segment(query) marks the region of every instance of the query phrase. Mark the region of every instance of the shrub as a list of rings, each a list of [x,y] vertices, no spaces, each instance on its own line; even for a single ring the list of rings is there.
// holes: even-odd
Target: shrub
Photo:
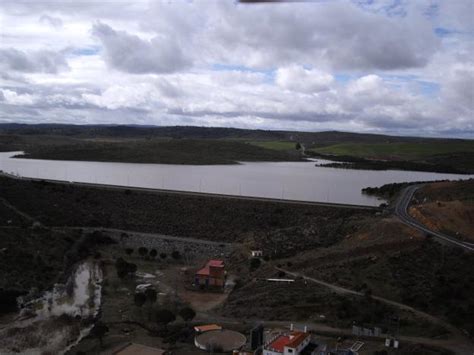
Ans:
[[[140,247],[138,250],[139,255],[143,257],[147,255],[148,251],[149,250],[145,247]]]
[[[145,291],[146,300],[150,303],[152,304],[156,302],[157,298],[157,293],[155,289],[151,288],[147,288]]]
[[[136,264],[126,262],[123,258],[118,258],[115,264],[116,270],[118,277],[122,279],[123,278],[128,275],[131,274],[135,273],[137,271],[137,267]]]
[[[153,258],[156,258],[157,254],[158,254],[156,249],[151,249],[149,253],[149,256]]]
[[[168,324],[174,321],[176,318],[175,314],[169,310],[165,309],[161,309],[161,310],[156,311],[155,315],[156,321],[158,324],[163,325],[166,329],[167,324]]]
[[[184,308],[180,310],[179,314],[182,319],[187,322],[191,320],[195,317],[196,313],[195,312],[192,308],[188,307],[184,307]]]
[[[261,264],[261,260],[258,258],[252,258],[250,261],[250,269],[251,271],[255,270],[259,268]]]
[[[142,307],[146,301],[147,299],[146,295],[144,293],[138,292],[140,293],[135,293],[134,298],[134,304],[138,307]]]
[[[175,250],[176,251],[173,251],[171,255],[173,259],[175,259],[176,260],[181,258],[181,255],[179,251]]]

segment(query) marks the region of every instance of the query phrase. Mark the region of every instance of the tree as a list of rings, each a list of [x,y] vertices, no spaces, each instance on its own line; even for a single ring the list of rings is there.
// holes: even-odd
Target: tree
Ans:
[[[196,313],[195,312],[192,308],[188,307],[185,307],[181,309],[179,313],[180,317],[186,322],[190,321],[191,320],[195,317]]]
[[[99,339],[100,345],[102,348],[103,346],[103,338],[105,335],[109,330],[109,329],[105,324],[100,321],[99,320],[94,326],[91,331],[91,335]]]
[[[179,251],[178,250],[174,250],[171,255],[173,259],[177,260],[181,258],[181,255]]]
[[[258,258],[252,258],[250,262],[250,269],[251,271],[255,270],[260,267],[261,263],[261,260]]]
[[[167,256],[167,254],[165,253],[160,253],[160,257],[163,259],[165,259]]]
[[[130,256],[132,253],[133,255],[133,250],[134,252],[133,248],[126,248],[125,251],[126,254]]]
[[[146,295],[144,293],[140,292],[136,293],[135,292],[134,298],[134,302],[137,307],[142,307],[146,301],[147,299]]]
[[[144,295],[146,296],[146,300],[150,303],[152,304],[156,302],[157,298],[157,293],[155,289],[151,288],[147,288],[145,291]]]
[[[166,329],[168,324],[174,321],[176,318],[175,314],[169,310],[165,309],[160,309],[162,310],[158,310],[155,314],[156,322],[161,325],[163,325]]]
[[[136,272],[137,268],[136,264],[126,262],[123,258],[118,258],[115,264],[116,270],[118,277],[122,279],[126,277],[126,276],[130,274],[134,274]]]
[[[145,247],[140,247],[138,250],[139,255],[143,257],[146,256],[147,252],[148,254],[148,249]]]
[[[155,258],[156,258],[157,254],[158,254],[156,249],[151,249],[149,253],[150,257]]]
[[[295,149],[299,151],[299,149],[300,151],[302,147],[300,143],[298,141],[295,146]]]

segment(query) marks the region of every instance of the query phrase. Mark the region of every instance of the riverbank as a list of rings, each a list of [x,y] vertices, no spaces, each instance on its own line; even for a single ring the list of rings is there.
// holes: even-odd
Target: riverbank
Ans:
[[[23,146],[24,154],[16,157],[21,158],[82,161],[160,164],[214,165],[238,164],[239,160],[252,162],[257,161],[305,161],[297,151],[280,151],[257,146],[238,141],[226,140],[167,139],[142,139],[113,141],[109,140],[72,140],[67,144],[50,144],[46,142]]]
[[[98,314],[101,303],[101,291],[102,273],[98,263],[92,260],[88,260],[77,265],[65,284],[56,284],[52,290],[45,292],[38,298],[25,299],[18,317],[13,321],[0,328],[0,353],[20,352],[25,353],[46,353],[63,354],[76,344],[89,333]]]

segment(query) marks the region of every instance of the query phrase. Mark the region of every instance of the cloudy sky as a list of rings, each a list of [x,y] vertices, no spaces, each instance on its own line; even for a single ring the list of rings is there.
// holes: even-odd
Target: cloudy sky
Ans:
[[[326,0],[277,4],[241,4],[234,1],[56,0],[1,0],[0,8],[0,122],[40,123],[189,125],[301,130],[337,130],[408,135],[474,137],[474,0]]]

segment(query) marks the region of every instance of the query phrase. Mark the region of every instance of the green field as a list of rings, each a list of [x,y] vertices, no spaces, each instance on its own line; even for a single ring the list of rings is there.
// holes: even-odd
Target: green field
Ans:
[[[312,151],[323,154],[339,155],[343,155],[367,158],[397,159],[410,160],[416,160],[438,155],[442,155],[463,152],[474,152],[474,141],[455,141],[447,142],[416,143],[388,143],[372,144],[348,143],[338,144],[320,148],[313,148]]]
[[[250,144],[264,148],[269,149],[281,151],[284,151],[295,150],[296,144],[295,142],[285,141],[248,141]]]

